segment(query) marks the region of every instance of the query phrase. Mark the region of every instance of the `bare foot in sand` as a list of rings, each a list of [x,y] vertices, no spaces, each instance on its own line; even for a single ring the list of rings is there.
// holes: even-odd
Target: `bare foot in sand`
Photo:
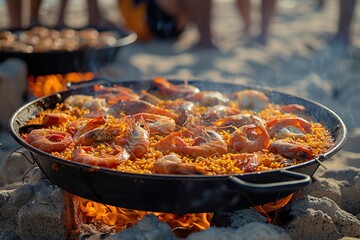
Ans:
[[[206,49],[217,48],[217,46],[211,41],[200,41],[194,45],[194,48],[202,49]]]
[[[328,41],[328,42],[331,47],[338,47],[345,48],[351,45],[350,40],[348,38],[341,36],[337,35],[333,37]]]
[[[245,45],[251,47],[249,46],[259,45],[263,46],[267,46],[268,42],[267,39],[267,37],[259,35],[260,36],[248,36],[246,42],[245,40]]]

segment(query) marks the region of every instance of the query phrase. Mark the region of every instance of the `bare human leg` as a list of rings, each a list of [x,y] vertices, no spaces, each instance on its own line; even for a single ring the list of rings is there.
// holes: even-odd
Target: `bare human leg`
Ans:
[[[247,43],[250,44],[254,43],[259,43],[266,46],[268,39],[269,28],[273,15],[274,15],[276,0],[262,0],[260,10],[261,15],[260,32],[258,36],[254,38],[251,37],[251,28],[253,24],[252,21],[251,0],[237,0],[237,4],[240,15],[244,23],[244,32],[249,39]]]
[[[251,13],[251,4],[250,0],[237,0],[236,3],[241,19],[242,18],[244,25],[244,34],[248,37],[252,36],[251,35],[252,18]]]
[[[100,10],[99,4],[98,0],[87,0],[89,14],[89,18],[88,25],[91,26],[99,28],[108,28],[113,29],[111,28],[116,28],[116,26],[105,18],[103,16]]]
[[[60,3],[60,7],[58,20],[56,25],[58,26],[56,27],[62,28],[66,26],[65,19],[65,12],[68,2],[68,0],[61,0]]]
[[[197,45],[198,47],[203,48],[207,48],[214,47],[214,44],[212,42],[211,23],[211,19],[212,1],[210,0],[195,0],[197,1],[189,0],[183,0],[185,3],[187,10],[188,15],[189,13],[189,18],[197,27],[199,34],[200,39]]]
[[[20,0],[7,0],[7,4],[9,13],[10,21],[9,28],[12,29],[18,29],[22,28],[22,1]]]
[[[39,18],[39,11],[42,0],[31,0],[30,13],[30,26],[36,26],[40,25]]]
[[[332,41],[333,45],[334,44],[345,46],[349,45],[351,42],[351,24],[353,19],[354,11],[356,3],[356,0],[339,0],[339,14],[338,27],[337,32]]]
[[[157,0],[157,2],[162,9],[169,14],[177,18],[178,24],[181,28],[187,24],[192,23],[196,25],[199,35],[199,41],[196,46],[202,48],[206,48],[213,47],[214,45],[211,40],[212,35],[211,32],[211,13],[212,1],[210,0]]]
[[[262,15],[261,22],[261,31],[259,35],[256,40],[260,43],[264,45],[266,45],[268,40],[269,27],[274,14],[275,8],[276,0],[262,0],[261,9],[261,17]]]
[[[157,3],[163,11],[172,16],[175,18],[176,18],[178,29],[184,29],[187,23],[190,21],[186,13],[186,8],[182,3],[182,1],[176,0],[156,0]]]

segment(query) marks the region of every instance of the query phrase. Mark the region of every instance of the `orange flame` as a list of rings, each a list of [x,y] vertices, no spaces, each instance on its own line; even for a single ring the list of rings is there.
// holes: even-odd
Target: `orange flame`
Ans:
[[[185,214],[181,215],[169,213],[150,212],[126,209],[107,205],[82,198],[77,196],[73,196],[74,201],[77,201],[79,207],[79,211],[84,214],[86,219],[84,223],[93,224],[100,228],[103,226],[108,226],[113,227],[113,230],[120,231],[134,225],[146,215],[149,214],[153,214],[158,217],[159,220],[168,224],[174,230],[179,228],[193,232],[201,231],[210,227],[210,223],[214,213],[207,213]],[[265,215],[270,223],[272,218],[267,214],[281,208],[291,200],[294,194],[291,194],[275,202],[273,202],[254,207],[259,213]]]
[[[182,228],[194,231],[200,231],[210,227],[210,222],[213,215],[212,213],[206,213],[188,214],[180,215],[169,213],[164,213],[150,212],[126,209],[102,204],[75,196],[73,197],[78,201],[81,212],[84,213],[87,219],[87,222],[92,223],[100,224],[114,227],[118,230],[122,230],[137,223],[137,221],[141,220],[145,215],[149,214],[153,214],[158,217],[159,220],[167,223],[173,229],[178,228]]]
[[[255,209],[261,214],[262,214],[267,217],[268,222],[271,222],[272,220],[268,213],[272,212],[281,208],[285,206],[292,198],[294,194],[294,193],[291,194],[285,197],[274,202],[263,204],[264,205],[255,206]]]
[[[168,213],[152,213],[160,219],[158,220],[168,223],[172,229],[183,227],[181,228],[197,231],[205,230],[206,228],[210,227],[210,222],[214,214],[210,213],[199,213],[189,214],[179,215]]]
[[[94,73],[89,72],[87,73],[79,73],[73,72],[65,75],[57,74],[41,76],[36,77],[30,76],[28,79],[28,83],[29,89],[32,95],[36,97],[40,97],[52,94],[57,92],[62,91],[67,89],[66,84],[70,82],[75,82],[86,81],[90,80],[94,78]]]

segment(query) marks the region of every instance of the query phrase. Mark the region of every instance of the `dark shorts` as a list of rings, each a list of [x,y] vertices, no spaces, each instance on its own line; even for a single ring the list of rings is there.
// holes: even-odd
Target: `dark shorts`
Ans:
[[[179,36],[183,30],[184,29],[178,29],[177,23],[175,18],[172,16],[164,12],[158,5],[156,1],[157,0],[146,0],[147,4],[146,19],[149,26],[149,28],[153,35],[159,38],[175,38]]]

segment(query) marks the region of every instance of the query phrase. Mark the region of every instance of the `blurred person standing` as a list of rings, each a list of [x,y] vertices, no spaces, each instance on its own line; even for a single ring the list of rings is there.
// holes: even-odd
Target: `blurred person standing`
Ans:
[[[21,0],[7,0],[7,4],[9,13],[10,21],[9,28],[12,29],[20,29],[26,27],[39,25],[39,21],[38,17],[39,9],[41,4],[41,0],[31,0],[30,3],[30,21],[29,23],[24,25],[25,19],[24,20],[23,9],[23,1]]]
[[[104,18],[100,8],[98,0],[86,0],[87,5],[88,17],[88,21],[87,25],[91,27],[95,27],[100,29],[104,28],[109,29],[116,28],[115,24],[112,23],[105,18]],[[56,25],[60,28],[66,27],[67,25],[65,22],[65,13],[68,6],[68,0],[60,0],[60,8],[58,20]]]
[[[128,0],[118,0],[120,11],[125,22],[125,26],[131,29],[137,33],[140,40],[146,41],[152,39],[153,37],[164,38],[176,38],[182,33],[188,24],[194,24],[199,34],[199,39],[196,47],[205,48],[213,47],[210,20],[211,22],[211,16],[212,0]]]
[[[255,37],[252,36],[252,30],[253,20],[251,10],[252,12],[251,0],[236,0],[237,8],[238,6],[239,13],[244,23],[244,33],[249,39],[250,43],[253,42],[259,43],[263,45],[266,45],[268,41],[269,29],[271,21],[275,11],[276,0],[261,0],[261,6],[260,10],[261,12],[261,16],[260,33]]]
[[[339,14],[338,18],[337,31],[334,36],[331,40],[330,44],[332,45],[347,46],[351,44],[351,27],[354,17],[354,13],[357,0],[339,0]]]

